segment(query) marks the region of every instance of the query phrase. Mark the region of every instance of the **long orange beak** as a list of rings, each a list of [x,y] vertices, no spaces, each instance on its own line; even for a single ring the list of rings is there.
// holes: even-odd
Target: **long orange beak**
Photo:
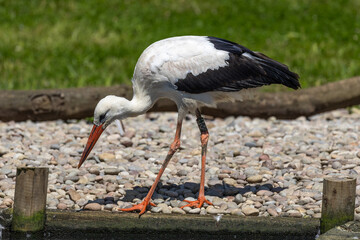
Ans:
[[[79,169],[83,163],[86,159],[89,154],[93,148],[95,144],[104,130],[102,127],[104,125],[100,125],[98,126],[94,125],[91,132],[89,137],[85,148],[83,152],[80,160],[78,166]]]

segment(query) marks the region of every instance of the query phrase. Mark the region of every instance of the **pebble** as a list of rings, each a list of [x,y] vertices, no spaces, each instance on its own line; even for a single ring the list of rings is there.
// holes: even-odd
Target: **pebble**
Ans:
[[[206,208],[206,212],[209,214],[219,214],[223,212],[221,209],[216,208],[213,206],[209,206]]]
[[[162,210],[162,208],[158,206],[154,207],[152,207],[151,210],[151,212],[156,213],[160,213]]]
[[[233,215],[240,216],[245,216],[241,209],[235,209],[230,212],[232,216]]]
[[[81,200],[81,195],[73,189],[69,189],[68,192],[69,195],[71,200],[73,200],[75,202],[79,200],[80,198]]]
[[[267,190],[259,190],[256,194],[256,195],[261,196],[271,196],[275,194],[271,191]]]
[[[102,207],[101,206],[99,203],[90,203],[86,205],[85,205],[84,209],[87,210],[97,211],[101,210]]]
[[[118,175],[120,173],[120,169],[118,168],[105,168],[104,170],[104,174],[109,175]]]
[[[175,207],[171,209],[171,212],[177,214],[186,214],[186,212],[182,209],[178,207]]]
[[[63,203],[60,203],[57,205],[57,209],[62,210],[66,210],[67,209],[67,205]]]
[[[200,213],[201,209],[199,208],[194,208],[188,211],[188,212],[192,214],[196,214]]]
[[[251,176],[246,179],[248,181],[246,182],[253,183],[258,183],[262,182],[263,177],[260,175],[253,175],[255,176]]]
[[[235,203],[240,204],[238,203],[243,203],[244,201],[244,199],[242,195],[241,194],[237,194],[235,197],[235,200],[234,198]]]
[[[181,201],[186,198],[193,201],[197,199],[201,172],[200,161],[201,151],[199,145],[198,134],[195,117],[191,116],[183,124],[184,132],[181,151],[177,152],[165,171],[154,193],[152,201],[158,205],[160,213],[184,214],[219,214],[273,216],[306,217],[319,218],[321,214],[322,186],[323,178],[333,176],[342,177],[359,175],[360,171],[358,143],[360,124],[360,113],[349,114],[346,110],[339,110],[310,117],[286,121],[271,118],[267,120],[244,117],[206,120],[210,130],[210,135],[206,168],[206,198],[215,204],[211,206],[205,205],[200,209],[187,207],[180,209],[188,203]],[[115,206],[126,207],[139,202],[145,197],[157,175],[172,139],[177,117],[175,113],[151,113],[152,117],[141,116],[124,121],[127,130],[124,137],[120,137],[115,124],[111,124],[103,134],[103,141],[98,143],[80,169],[76,168],[91,128],[90,124],[84,121],[66,123],[62,121],[34,122],[29,121],[17,123],[13,122],[1,123],[0,134],[0,207],[12,207],[14,194],[16,166],[49,166],[49,192],[47,200],[47,208],[68,209],[93,208],[97,210],[115,211]],[[356,214],[360,214],[357,197]]]
[[[278,216],[278,213],[275,208],[268,208],[267,211],[271,216],[276,217]]]
[[[332,168],[335,169],[339,169],[343,166],[342,165],[340,162],[336,161],[332,163]]]
[[[98,157],[100,160],[101,161],[110,161],[115,159],[115,155],[111,153],[105,153],[107,152],[103,153],[102,153],[98,155]]]
[[[295,210],[290,210],[286,212],[290,215],[288,216],[292,217],[301,218],[302,216],[302,215],[299,211]]]
[[[258,216],[259,214],[259,210],[256,208],[254,208],[249,206],[245,206],[241,209],[243,213],[247,216]]]

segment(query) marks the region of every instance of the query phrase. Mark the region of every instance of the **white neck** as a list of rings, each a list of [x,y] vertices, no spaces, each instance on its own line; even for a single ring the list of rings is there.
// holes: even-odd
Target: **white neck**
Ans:
[[[129,101],[128,116],[130,117],[134,117],[143,114],[149,110],[152,106],[153,105],[153,101],[151,100],[150,96],[146,95],[138,96],[134,94],[134,95],[131,101]]]

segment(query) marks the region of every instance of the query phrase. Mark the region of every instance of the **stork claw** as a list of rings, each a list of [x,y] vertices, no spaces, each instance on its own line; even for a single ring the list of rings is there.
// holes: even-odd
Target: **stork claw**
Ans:
[[[190,207],[201,208],[204,203],[207,203],[209,205],[213,205],[212,203],[205,198],[205,196],[200,197],[199,195],[198,200],[192,201],[186,200],[182,200],[184,201],[190,203],[186,205],[181,207],[182,208],[186,207]]]
[[[125,212],[137,211],[138,210],[140,211],[139,216],[139,217],[143,214],[144,214],[148,205],[154,206],[154,207],[157,205],[151,202],[150,203],[150,199],[148,200],[149,199],[145,199],[140,203],[135,205],[129,208],[126,208],[118,209]]]

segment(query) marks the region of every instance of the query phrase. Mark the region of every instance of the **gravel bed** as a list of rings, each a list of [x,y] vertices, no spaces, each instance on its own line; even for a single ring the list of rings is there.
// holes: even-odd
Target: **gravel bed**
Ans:
[[[201,209],[179,208],[185,204],[184,199],[196,199],[200,180],[200,149],[199,132],[193,116],[189,116],[184,122],[181,149],[170,162],[153,197],[156,207],[149,207],[149,211],[153,213],[235,215],[260,216],[320,217],[321,207],[323,178],[327,176],[350,176],[360,178],[360,112],[349,114],[347,110],[339,110],[307,118],[301,117],[293,121],[278,120],[272,117],[266,120],[243,117],[220,119],[206,119],[210,134],[206,170],[206,197],[215,205],[211,206],[204,205]],[[145,197],[157,174],[174,136],[177,115],[173,113],[152,113],[144,116],[125,120],[126,136],[121,138],[115,124],[110,125],[103,134],[87,160],[79,170],[77,165],[92,126],[85,121],[12,122],[6,123],[0,122],[0,208],[12,207],[17,166],[46,166],[50,168],[47,207],[51,209],[81,209],[115,211],[139,202]],[[360,185],[357,186],[356,212],[357,218],[360,213],[359,201]]]

